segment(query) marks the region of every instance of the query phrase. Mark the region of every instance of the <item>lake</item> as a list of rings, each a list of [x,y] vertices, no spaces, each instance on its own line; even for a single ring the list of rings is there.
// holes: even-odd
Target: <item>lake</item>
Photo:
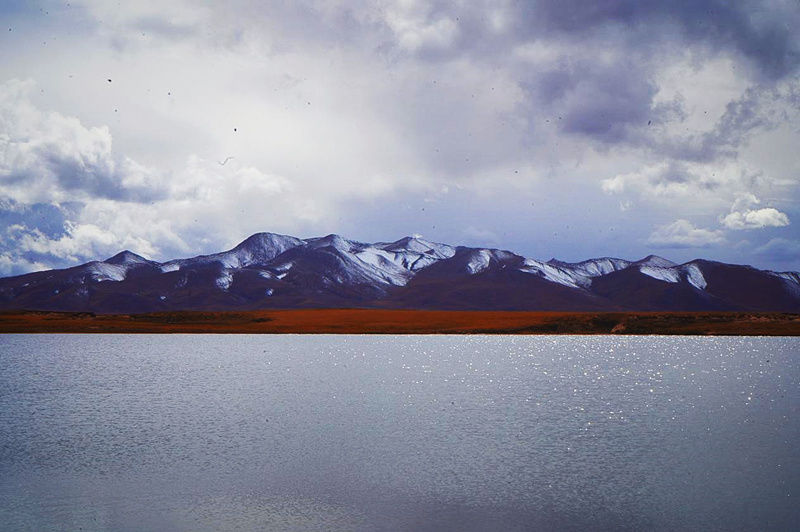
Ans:
[[[0,521],[4,530],[643,530],[789,530],[800,522],[800,338],[727,337],[195,335],[0,335]]]

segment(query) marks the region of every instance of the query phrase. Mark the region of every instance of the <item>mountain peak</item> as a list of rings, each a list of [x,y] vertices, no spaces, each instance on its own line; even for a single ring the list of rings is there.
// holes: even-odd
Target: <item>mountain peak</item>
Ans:
[[[406,236],[394,242],[379,245],[383,250],[394,252],[410,252],[416,254],[424,255],[441,259],[452,257],[455,253],[455,248],[445,244],[436,243],[426,240],[420,235],[416,235]]]
[[[243,249],[261,249],[266,248],[270,249],[278,247],[287,249],[302,244],[302,240],[291,236],[268,232],[259,232],[250,236],[238,244],[234,249],[240,250]]]
[[[652,254],[634,263],[641,266],[647,266],[665,268],[670,268],[676,266],[677,264],[669,260]]]
[[[314,248],[331,247],[340,250],[349,250],[351,246],[351,242],[336,234],[331,233],[323,237],[307,239],[306,242]]]
[[[431,243],[425,240],[419,235],[413,235],[411,236],[406,236],[388,244],[384,249],[395,250],[408,250],[422,253],[431,249]]]
[[[149,262],[148,260],[141,256],[128,250],[124,250],[102,262],[109,264],[121,265],[132,264],[140,264]]]

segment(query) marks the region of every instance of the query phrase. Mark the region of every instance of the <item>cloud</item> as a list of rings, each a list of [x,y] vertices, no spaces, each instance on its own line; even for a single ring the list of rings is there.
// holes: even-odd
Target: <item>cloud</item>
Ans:
[[[701,193],[707,193],[717,188],[726,181],[730,182],[734,180],[721,175],[717,177],[715,172],[711,172],[703,166],[676,161],[669,161],[643,167],[635,172],[620,174],[601,181],[601,189],[608,194],[619,194],[627,192],[651,199],[663,198],[672,199],[679,197],[687,197]]]
[[[783,262],[790,261],[794,263],[796,268],[800,260],[800,240],[793,240],[779,237],[771,239],[766,243],[756,248],[755,253],[764,257]]]
[[[765,78],[779,78],[795,72],[800,64],[800,49],[789,21],[796,23],[800,18],[800,14],[791,2],[778,2],[771,4],[771,9],[758,9],[758,16],[754,16],[752,2],[731,3],[718,0],[700,0],[689,2],[641,2],[634,0],[617,0],[590,4],[577,0],[546,0],[524,5],[527,16],[522,22],[533,30],[539,29],[581,36],[589,34],[613,35],[615,30],[623,29],[628,41],[633,45],[655,48],[671,43],[688,42],[707,46],[710,52],[734,50],[745,58]]]
[[[5,251],[0,253],[0,275],[5,276],[17,275],[49,269],[49,265],[41,262],[31,261],[12,252]]]
[[[656,247],[675,248],[702,248],[723,243],[725,240],[722,231],[697,228],[690,222],[684,219],[679,219],[671,223],[660,226],[649,236],[647,243]]]
[[[500,241],[496,233],[488,229],[471,226],[467,226],[462,232],[462,237],[465,242],[474,245],[479,246],[498,245]]]
[[[49,238],[37,229],[29,229],[23,226],[17,227],[15,231],[18,235],[16,241],[18,251],[38,255],[47,255],[71,261],[83,260],[89,258],[102,258],[102,253],[113,246],[118,247],[123,244],[113,232],[101,228],[93,224],[75,224],[68,221],[65,225],[65,234],[56,238]],[[140,240],[136,242],[126,242],[134,245],[126,247],[136,247],[146,253],[153,250],[144,242]]]
[[[726,213],[739,196],[785,198],[789,206],[799,199],[797,158],[790,147],[799,142],[798,37],[789,29],[800,24],[798,7],[792,2],[753,3],[712,0],[665,3],[619,0],[597,3],[545,0],[535,2],[408,0],[400,2],[300,0],[296,2],[233,0],[224,4],[146,0],[112,5],[101,0],[74,0],[69,8],[51,3],[49,19],[33,9],[9,12],[11,27],[0,62],[6,75],[37,82],[0,81],[0,223],[26,228],[0,242],[0,251],[47,265],[107,256],[124,246],[157,259],[218,250],[256,231],[273,230],[304,236],[332,232],[380,237],[423,230],[429,238],[496,238],[496,246],[518,249],[520,241],[542,255],[612,253],[584,235],[599,225],[618,236],[601,244],[624,256],[639,255],[651,224],[691,219],[690,228],[660,238],[693,242],[721,238],[719,231],[695,228],[697,213]],[[423,211],[423,203],[443,187],[455,191]],[[743,204],[730,211],[744,217],[760,208]],[[752,232],[753,247],[763,243],[767,232]],[[480,228],[485,234],[463,235],[464,227]]]
[[[129,158],[113,153],[110,130],[106,127],[86,127],[78,119],[53,112],[44,112],[33,105],[30,100],[35,84],[31,81],[10,80],[0,85],[0,194],[27,203],[46,201],[62,201],[78,199],[82,197],[97,197],[136,201],[150,201],[163,195],[163,188],[153,172]]]
[[[431,6],[422,2],[406,2],[387,6],[385,14],[385,21],[394,34],[398,44],[402,49],[412,52],[428,50],[445,49],[453,44],[459,33],[459,27],[456,23],[455,19],[445,15],[431,16]]]
[[[774,208],[763,208],[755,210],[747,210],[743,212],[732,212],[720,219],[721,224],[730,229],[738,230],[749,229],[756,229],[768,227],[781,227],[789,225],[789,218],[785,213],[781,212]]]
[[[216,161],[208,161],[192,156],[178,175],[173,176],[165,196],[157,201],[143,203],[104,198],[97,198],[79,206],[63,218],[61,230],[47,234],[37,228],[25,225],[32,219],[23,216],[20,223],[7,230],[4,244],[21,256],[33,256],[40,260],[59,263],[103,259],[122,249],[128,249],[154,259],[172,258],[183,253],[189,255],[215,250],[237,242],[248,234],[267,229],[288,232],[288,223],[295,224],[318,216],[314,203],[293,195],[291,184],[283,177],[266,174],[253,167],[238,165],[232,160],[223,167]]]

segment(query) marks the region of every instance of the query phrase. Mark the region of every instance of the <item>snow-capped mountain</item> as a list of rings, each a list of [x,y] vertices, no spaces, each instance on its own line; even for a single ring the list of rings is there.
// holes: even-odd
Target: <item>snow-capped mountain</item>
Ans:
[[[800,311],[800,273],[776,272],[697,259],[680,265],[653,255],[634,261],[607,257],[572,263],[552,259],[544,262],[503,250],[457,246],[431,242],[415,235],[390,242],[362,243],[334,235],[304,239],[270,233],[256,233],[228,251],[158,263],[126,250],[103,261],[95,261],[66,269],[46,271],[0,279],[0,308],[133,313],[166,310],[207,310],[318,307],[349,307],[542,310],[747,310]]]

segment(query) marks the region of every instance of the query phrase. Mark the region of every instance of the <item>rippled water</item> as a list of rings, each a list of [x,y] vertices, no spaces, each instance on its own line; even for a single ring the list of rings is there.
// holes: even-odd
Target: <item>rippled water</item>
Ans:
[[[4,530],[317,530],[790,529],[800,521],[800,360],[800,338],[403,336],[93,335],[0,336],[0,521]]]

